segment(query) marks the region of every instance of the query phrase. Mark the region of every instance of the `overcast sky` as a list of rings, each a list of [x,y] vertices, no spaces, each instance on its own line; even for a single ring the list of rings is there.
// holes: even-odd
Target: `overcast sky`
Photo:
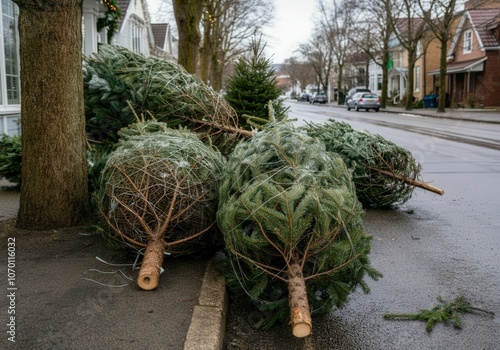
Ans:
[[[297,49],[300,43],[305,43],[311,38],[312,28],[312,15],[316,8],[316,1],[304,0],[272,0],[275,5],[275,18],[270,28],[265,29],[266,41],[267,41],[266,50],[268,56],[272,56],[272,63],[283,63],[284,60],[294,55],[293,51]],[[158,11],[159,0],[147,0],[150,14],[153,22],[165,21],[166,19],[157,18],[156,14],[164,11]]]
[[[306,43],[311,38],[313,25],[312,16],[316,8],[316,2],[308,0],[273,0],[275,7],[275,17],[273,26],[265,31],[265,34],[268,35],[267,52],[274,55],[272,59],[274,63],[283,63],[284,60],[294,55],[293,51],[297,49],[300,43]]]

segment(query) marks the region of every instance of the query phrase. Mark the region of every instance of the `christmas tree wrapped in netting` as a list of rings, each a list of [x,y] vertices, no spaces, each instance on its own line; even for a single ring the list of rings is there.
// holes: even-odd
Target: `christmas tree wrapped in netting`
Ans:
[[[309,123],[303,127],[307,134],[324,142],[327,150],[338,154],[352,171],[358,198],[365,207],[389,207],[406,202],[411,196],[416,185],[417,186],[443,195],[443,190],[419,181],[421,166],[407,149],[401,147],[377,134],[373,134],[366,131],[361,132],[354,130],[349,124],[330,119],[323,124]]]
[[[220,192],[217,222],[223,234],[227,252],[226,280],[235,294],[247,297],[267,316],[257,326],[270,327],[277,321],[286,321],[289,313],[294,336],[301,337],[309,335],[312,329],[310,310],[314,313],[326,312],[335,307],[340,307],[346,303],[349,294],[358,286],[369,291],[363,277],[367,274],[376,279],[380,274],[371,267],[369,262],[370,240],[363,230],[362,220],[364,213],[356,195],[350,172],[340,157],[325,150],[324,144],[285,123],[257,133],[249,140],[238,145],[229,158]]]
[[[118,140],[117,131],[135,121],[134,114],[145,115],[152,114],[159,122],[166,122],[170,128],[176,128],[181,125],[190,129],[223,149],[228,141],[233,141],[231,129],[237,126],[237,115],[233,108],[216,92],[178,64],[136,54],[125,48],[112,45],[101,45],[98,52],[84,59],[84,83],[85,109],[87,124],[87,132],[91,141],[113,143]]]
[[[187,254],[209,250],[215,240],[216,228],[216,211],[218,200],[218,191],[225,164],[225,160],[218,151],[214,151],[199,140],[195,134],[186,130],[173,130],[166,127],[164,123],[148,122],[135,124],[119,133],[122,138],[116,149],[110,155],[104,168],[96,201],[112,237],[143,252],[144,256],[137,282],[142,289],[149,290],[157,287],[164,254]]]

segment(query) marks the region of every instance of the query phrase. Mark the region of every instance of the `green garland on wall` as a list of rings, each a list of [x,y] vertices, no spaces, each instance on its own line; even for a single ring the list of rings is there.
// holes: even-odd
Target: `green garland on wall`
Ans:
[[[99,18],[97,21],[97,29],[99,33],[102,30],[107,27],[108,29],[107,35],[108,43],[110,43],[115,33],[118,28],[118,24],[121,16],[121,10],[118,6],[116,0],[103,0],[104,5],[107,7],[107,10],[104,17]]]

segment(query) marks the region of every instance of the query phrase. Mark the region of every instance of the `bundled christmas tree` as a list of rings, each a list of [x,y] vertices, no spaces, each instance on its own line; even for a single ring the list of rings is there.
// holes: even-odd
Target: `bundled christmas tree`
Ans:
[[[339,122],[332,119],[323,124],[308,123],[304,128],[308,135],[319,139],[325,143],[327,150],[338,154],[352,171],[358,198],[365,207],[389,207],[406,202],[411,196],[416,186],[438,193],[443,194],[442,190],[419,180],[421,166],[415,159],[410,151],[376,134],[372,134],[366,131],[362,132],[356,131],[348,124],[344,122]]]
[[[136,54],[127,49],[111,45],[101,45],[98,52],[85,59],[84,70],[84,82],[85,110],[87,122],[87,131],[91,142],[114,143],[118,140],[117,131],[136,121],[133,114],[144,115],[152,114],[159,122],[166,122],[170,128],[176,128],[181,125],[199,134],[209,142],[213,142],[223,150],[227,142],[233,142],[231,128],[237,127],[237,114],[225,100],[195,76],[188,73],[178,64]]]
[[[239,127],[247,130],[251,128],[259,128],[270,121],[271,119],[280,120],[284,118],[287,110],[279,98],[283,90],[277,84],[275,70],[271,68],[271,61],[264,56],[264,46],[260,40],[253,40],[251,44],[251,53],[250,57],[243,57],[239,59],[235,67],[235,72],[231,77],[227,85],[225,98],[236,111],[240,118],[239,123]]]
[[[100,190],[95,197],[101,212],[110,229],[111,236],[124,243],[145,252],[137,283],[142,289],[149,290],[157,287],[161,268],[165,252],[172,254],[186,254],[208,250],[210,243],[214,241],[216,211],[218,196],[218,190],[225,161],[221,154],[206,146],[190,131],[168,129],[164,123],[149,122],[135,124],[119,133],[123,137],[117,148],[111,153],[106,163],[101,180]]]
[[[226,244],[229,266],[226,270],[227,283],[235,293],[247,295],[266,316],[258,326],[270,327],[278,320],[285,321],[289,312],[294,336],[301,337],[309,335],[312,329],[311,312],[327,312],[333,307],[341,307],[347,300],[349,294],[358,286],[369,291],[364,279],[365,273],[374,278],[381,276],[369,264],[370,239],[364,232],[362,224],[363,212],[355,192],[350,173],[341,158],[325,150],[323,143],[303,133],[298,132],[288,124],[281,124],[267,131],[258,132],[249,140],[237,146],[228,161],[226,174],[221,187],[217,220]]]

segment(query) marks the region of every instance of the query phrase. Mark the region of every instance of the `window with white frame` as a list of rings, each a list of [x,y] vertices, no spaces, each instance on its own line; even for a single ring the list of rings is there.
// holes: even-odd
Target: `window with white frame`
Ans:
[[[466,53],[470,53],[472,50],[472,38],[473,38],[472,34],[472,30],[468,30],[464,32],[464,36],[463,52]]]
[[[145,54],[144,49],[143,37],[144,33],[144,26],[140,23],[137,21],[131,21],[132,43],[132,51],[139,54]]]
[[[1,0],[0,15],[0,117],[0,135],[5,133],[12,136],[20,133],[20,78],[19,55],[19,40],[17,28],[18,16],[18,7],[12,0]]]
[[[402,53],[398,51],[396,51],[394,52],[393,61],[393,66],[396,67],[401,67],[402,65]]]
[[[374,90],[375,82],[375,76],[373,73],[369,75],[369,89],[373,91]]]
[[[0,68],[0,106],[13,105],[20,105],[20,85],[19,62],[18,37],[17,28],[18,7],[10,0],[2,0],[1,17],[2,35],[3,39],[0,44],[0,62],[3,62]]]
[[[419,92],[420,90],[420,66],[416,66],[415,69],[415,92]]]

